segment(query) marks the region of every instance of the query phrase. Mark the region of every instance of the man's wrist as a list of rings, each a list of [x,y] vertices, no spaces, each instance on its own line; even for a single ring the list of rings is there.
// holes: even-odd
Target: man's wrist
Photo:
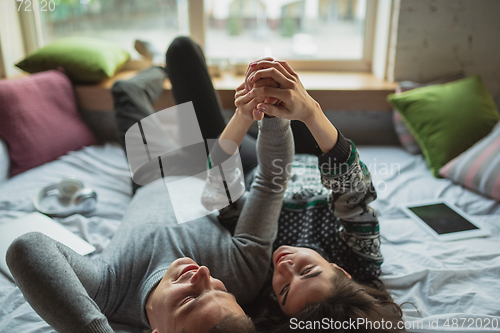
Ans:
[[[243,126],[248,126],[248,128],[253,124],[254,120],[247,117],[237,110],[233,116],[238,122],[240,124]]]

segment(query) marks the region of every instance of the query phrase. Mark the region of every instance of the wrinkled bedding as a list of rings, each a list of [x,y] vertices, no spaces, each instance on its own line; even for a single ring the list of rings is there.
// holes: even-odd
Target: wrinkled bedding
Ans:
[[[500,331],[500,204],[444,179],[436,179],[430,173],[421,155],[413,156],[396,147],[358,147],[361,159],[371,171],[378,198],[373,204],[380,217],[382,240],[382,250],[385,257],[382,278],[398,303],[406,302],[403,307],[409,330],[417,332],[438,331],[467,332]],[[66,176],[75,176],[98,193],[98,203],[96,211],[89,217],[76,214],[63,219],[56,219],[66,227],[97,247],[96,256],[106,247],[119,225],[123,214],[131,198],[130,174],[124,153],[116,144],[87,147],[0,183],[0,223],[6,223],[15,218],[34,211],[32,199],[42,187],[60,180]],[[398,203],[439,198],[449,200],[472,216],[479,226],[490,228],[491,237],[442,243],[435,240],[401,212],[398,207]],[[13,282],[0,272],[0,332],[54,332],[51,328],[33,311]],[[119,325],[112,325],[117,332],[142,332],[141,329]]]
[[[472,192],[445,179],[438,179],[432,176],[426,165],[422,155],[411,155],[399,148],[389,147],[360,147],[360,157],[370,170],[379,198],[371,205],[379,212],[382,238],[382,250],[385,260],[383,265],[381,278],[398,303],[409,302],[402,306],[408,330],[416,332],[446,331],[453,332],[500,332],[500,203]],[[443,199],[456,205],[468,214],[481,227],[488,228],[492,234],[488,237],[444,242],[437,241],[413,221],[407,218],[398,207],[400,203],[433,199]]]
[[[131,186],[130,173],[123,150],[118,145],[110,144],[86,147],[79,151],[70,153],[56,160],[18,175],[0,184],[0,223],[6,223],[13,219],[34,211],[32,199],[40,189],[50,184],[55,183],[66,177],[71,176],[82,180],[85,185],[95,190],[98,196],[98,203],[95,211],[88,217],[76,214],[63,219],[55,219],[67,228],[96,247],[96,256],[106,247],[119,226],[123,214],[131,199]],[[21,292],[6,275],[0,272],[0,332],[10,333],[25,332],[36,333],[55,332],[34,311],[25,300]],[[142,330],[121,325],[115,325],[116,332],[142,332]]]

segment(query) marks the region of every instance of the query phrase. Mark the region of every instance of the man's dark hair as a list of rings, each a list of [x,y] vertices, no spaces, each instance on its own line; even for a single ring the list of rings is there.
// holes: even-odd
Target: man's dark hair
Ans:
[[[250,318],[246,316],[240,315],[230,314],[225,316],[222,320],[208,331],[208,333],[255,333],[257,332]]]

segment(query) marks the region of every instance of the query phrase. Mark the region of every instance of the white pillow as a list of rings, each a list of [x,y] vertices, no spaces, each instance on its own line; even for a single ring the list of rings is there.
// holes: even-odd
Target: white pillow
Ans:
[[[0,140],[0,182],[2,182],[7,179],[8,179],[9,175],[10,160],[6,144],[5,143],[1,138]]]

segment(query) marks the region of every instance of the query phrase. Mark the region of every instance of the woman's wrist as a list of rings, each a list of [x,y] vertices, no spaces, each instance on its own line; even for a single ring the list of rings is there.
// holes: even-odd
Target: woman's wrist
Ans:
[[[307,115],[307,116],[302,119],[298,119],[301,121],[309,128],[310,126],[312,127],[318,124],[318,122],[324,121],[324,113],[322,110],[320,104],[315,101],[314,101],[311,108]]]
[[[335,145],[338,139],[338,132],[334,125],[330,121],[326,116],[318,103],[317,107],[304,122],[312,134],[321,150],[324,154],[328,153]]]

